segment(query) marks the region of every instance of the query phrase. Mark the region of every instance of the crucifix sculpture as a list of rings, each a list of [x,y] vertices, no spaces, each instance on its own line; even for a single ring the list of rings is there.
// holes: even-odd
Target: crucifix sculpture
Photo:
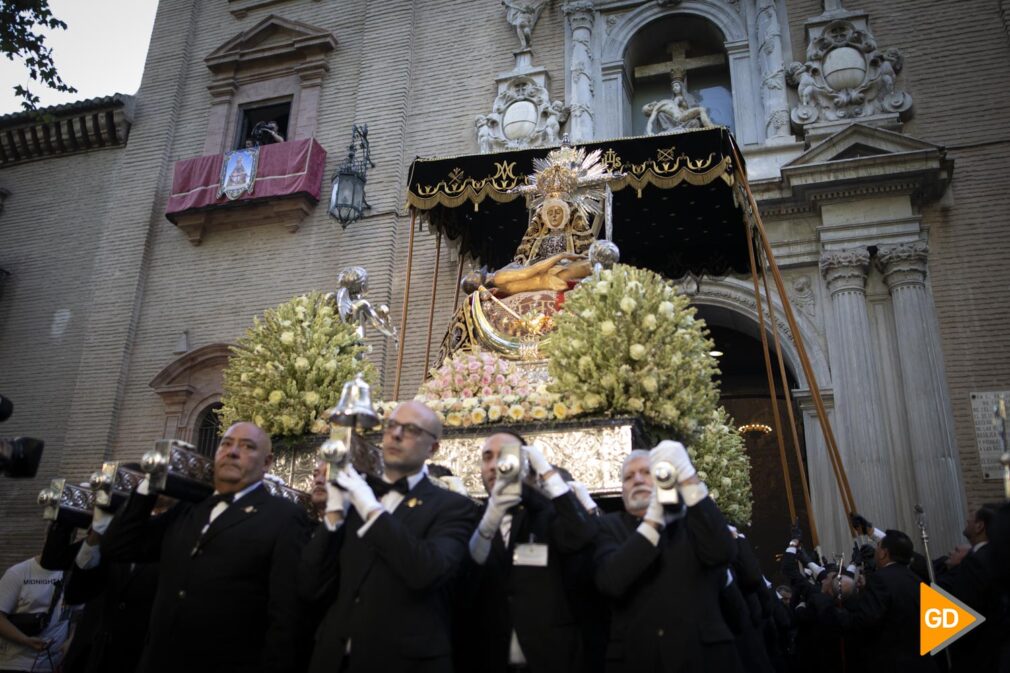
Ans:
[[[672,76],[676,73],[686,73],[692,70],[725,64],[726,58],[724,54],[716,54],[694,57],[687,57],[686,53],[689,45],[687,42],[674,42],[667,46],[667,52],[670,56],[670,60],[666,62],[636,67],[634,73],[635,79],[643,79],[660,75],[668,75]]]
[[[721,65],[725,62],[725,55],[717,54],[689,58],[686,54],[688,42],[676,42],[669,45],[667,50],[671,57],[669,61],[662,63],[636,67],[634,73],[636,78],[641,79],[666,74],[671,77],[671,97],[650,102],[643,107],[643,112],[648,118],[645,131],[646,135],[652,135],[685,129],[710,127],[715,125],[709,117],[706,109],[698,105],[692,96],[687,91],[685,79],[688,70]]]

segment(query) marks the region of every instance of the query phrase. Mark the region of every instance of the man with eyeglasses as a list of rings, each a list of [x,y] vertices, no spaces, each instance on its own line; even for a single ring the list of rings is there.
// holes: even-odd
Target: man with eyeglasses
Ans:
[[[419,401],[401,403],[386,422],[381,443],[385,470],[381,477],[364,477],[348,464],[326,485],[328,497],[324,519],[304,551],[298,579],[299,594],[312,604],[327,606],[317,635],[309,672],[366,671],[437,673],[452,671],[449,586],[465,556],[469,535],[474,525],[473,503],[467,498],[430,483],[424,463],[436,453],[443,427],[435,413]]]

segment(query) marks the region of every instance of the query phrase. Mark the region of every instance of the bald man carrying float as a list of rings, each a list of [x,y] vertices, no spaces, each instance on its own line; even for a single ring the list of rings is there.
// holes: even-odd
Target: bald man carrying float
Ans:
[[[382,440],[384,472],[381,477],[363,477],[349,464],[338,473],[335,484],[327,483],[328,500],[324,519],[305,548],[298,576],[299,596],[315,606],[325,606],[325,615],[317,631],[309,673],[370,672],[452,673],[450,630],[450,581],[455,577],[467,551],[467,542],[475,524],[475,509],[470,499],[434,485],[427,477],[425,463],[437,451],[442,430],[438,417],[422,403],[412,401],[399,404],[385,424]]]
[[[270,437],[253,423],[238,422],[227,429],[214,456],[214,495],[197,504],[180,503],[161,516],[150,516],[159,494],[150,492],[146,478],[112,521],[100,545],[104,560],[126,562],[160,562],[158,587],[153,606],[147,643],[138,670],[147,673],[190,671],[292,673],[298,657],[300,616],[295,589],[295,573],[309,528],[306,514],[293,503],[268,494],[261,482],[273,459]]]

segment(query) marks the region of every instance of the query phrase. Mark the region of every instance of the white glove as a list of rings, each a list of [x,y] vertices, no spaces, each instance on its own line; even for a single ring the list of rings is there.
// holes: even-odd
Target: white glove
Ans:
[[[521,502],[521,495],[513,494],[502,494],[503,489],[510,483],[499,478],[495,483],[490,496],[487,507],[478,527],[478,531],[481,537],[490,540],[500,527],[503,518],[508,510]]]
[[[91,528],[97,535],[104,535],[111,523],[114,517],[114,514],[99,507],[94,507]]]
[[[661,528],[665,526],[665,521],[663,505],[658,501],[656,491],[654,488],[649,505],[643,517],[643,521],[656,524]]]
[[[343,491],[339,488],[330,482],[326,482],[325,486],[327,494],[326,506],[325,513],[337,513],[344,514],[346,507]]]
[[[530,465],[536,474],[541,477],[554,469],[546,459],[541,451],[533,445],[525,447]]]
[[[558,497],[568,492],[569,488],[557,470],[546,460],[541,451],[534,446],[525,447],[530,465],[533,470],[542,480],[542,484],[548,495],[551,499]],[[544,476],[550,473],[551,474],[545,479]]]
[[[592,498],[586,484],[578,481],[573,481],[569,483],[569,485],[575,494],[581,504],[586,510],[588,512],[592,513],[598,510],[598,506]]]
[[[665,439],[650,451],[650,469],[659,462],[664,461],[671,463],[676,471],[678,483],[682,483],[696,475],[696,471],[692,464],[685,448],[681,443]]]
[[[366,481],[349,463],[343,467],[337,474],[336,481],[338,486],[346,492],[353,506],[363,521],[367,521],[371,513],[383,509]]]

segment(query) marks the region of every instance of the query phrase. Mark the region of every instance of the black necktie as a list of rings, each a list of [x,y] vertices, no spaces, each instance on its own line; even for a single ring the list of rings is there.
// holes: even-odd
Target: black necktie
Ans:
[[[396,491],[404,495],[409,491],[409,485],[406,477],[403,477],[391,484],[378,477],[367,475],[366,480],[377,499],[381,499],[392,490]]]

